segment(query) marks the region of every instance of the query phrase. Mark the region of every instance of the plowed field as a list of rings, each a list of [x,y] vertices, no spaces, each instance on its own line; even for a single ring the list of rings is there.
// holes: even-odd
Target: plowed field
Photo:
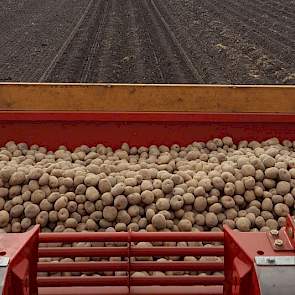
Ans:
[[[44,1],[30,0],[1,0],[0,8],[0,81],[49,82],[109,82],[132,83],[168,83],[253,84],[295,84],[295,0],[283,0],[163,0],[48,0]]]

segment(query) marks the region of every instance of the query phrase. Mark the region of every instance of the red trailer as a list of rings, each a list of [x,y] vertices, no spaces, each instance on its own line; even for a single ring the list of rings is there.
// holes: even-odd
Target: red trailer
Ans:
[[[241,233],[225,228],[224,233],[84,233],[40,234],[37,227],[31,231],[23,234],[0,234],[1,274],[2,294],[171,294],[241,294],[293,294],[293,286],[292,275],[295,269],[294,248],[294,221],[289,217],[287,227],[278,232],[262,233]],[[262,140],[272,137],[295,140],[295,87],[200,86],[120,85],[62,85],[0,84],[0,109],[1,145],[10,140],[21,142],[36,143],[53,149],[63,145],[73,148],[82,144],[95,145],[99,142],[116,148],[124,142],[138,146],[156,144],[188,144],[196,140],[204,141],[215,137],[232,136],[234,140]],[[201,256],[224,256],[224,263],[216,262],[173,262],[169,263],[149,262],[135,262],[130,258],[144,255],[159,256],[167,254]],[[184,248],[160,247],[136,249],[131,246],[134,241],[212,241],[221,242],[225,245],[207,248],[189,247]],[[199,276],[131,277],[130,273],[137,270],[183,270],[224,271],[224,276],[219,275]],[[38,277],[36,272],[95,271],[119,270],[126,271],[128,275],[120,277]],[[92,262],[56,263],[38,262],[38,257],[70,257],[91,255],[101,257],[126,256],[128,260],[121,262]],[[73,242],[76,241],[103,241],[124,242],[126,246],[111,248],[92,247],[88,248],[48,247],[38,249],[38,243]]]

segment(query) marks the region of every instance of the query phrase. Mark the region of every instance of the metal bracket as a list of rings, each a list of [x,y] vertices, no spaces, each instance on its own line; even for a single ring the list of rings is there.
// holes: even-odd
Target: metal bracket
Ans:
[[[294,248],[284,228],[280,229],[282,230],[271,230],[271,231],[266,233],[272,248],[275,251],[294,251]]]
[[[7,267],[9,263],[9,257],[7,256],[0,256],[0,267]]]
[[[6,275],[8,267],[7,267],[9,263],[9,257],[7,256],[0,256],[0,295],[1,293],[2,295],[5,282]]]
[[[257,256],[256,255],[255,260],[256,265],[261,266],[295,266],[295,256]]]

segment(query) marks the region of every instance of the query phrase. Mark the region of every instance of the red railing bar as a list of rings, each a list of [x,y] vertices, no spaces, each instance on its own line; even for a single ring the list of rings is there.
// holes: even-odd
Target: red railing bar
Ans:
[[[38,262],[37,268],[39,272],[62,272],[73,271],[77,272],[82,271],[128,271],[129,262],[66,262],[68,263],[60,262]],[[224,270],[224,262],[184,262],[182,261],[164,262],[147,261],[141,262],[138,261],[130,263],[130,271],[166,271],[173,270],[178,271],[184,270],[199,271],[215,271]]]
[[[146,286],[142,287],[142,286],[131,287],[131,292],[128,294],[133,295],[222,295],[223,293],[223,286],[181,286],[177,285],[179,286],[161,286],[159,289],[159,286],[148,286],[148,289]]]
[[[131,241],[135,242],[148,241],[223,241],[224,239],[224,233],[222,232],[130,232],[131,237]]]
[[[147,256],[223,256],[224,254],[224,248],[222,247],[182,247],[184,248],[176,247],[154,247],[152,248],[131,248],[130,252],[130,256],[132,257]]]
[[[37,281],[38,287],[54,287],[87,286],[128,286],[128,277],[126,276],[112,276],[90,277],[85,277],[73,276],[63,277],[54,276],[50,277],[37,277]]]
[[[123,257],[128,256],[128,248],[126,247],[49,247],[47,248],[39,248],[38,253],[39,251],[39,257]]]
[[[131,285],[136,286],[148,286],[152,285],[169,286],[176,285],[174,286],[185,285],[189,286],[198,285],[223,285],[224,281],[224,276],[215,276],[211,275],[205,276],[199,276],[194,275],[190,276],[177,276],[155,277],[130,277]]]
[[[223,232],[89,232],[77,233],[63,232],[61,233],[40,233],[39,238],[39,243],[62,242],[92,241],[109,242],[127,242],[130,240],[131,242],[150,241],[224,241],[224,236]]]
[[[47,248],[39,248],[39,257],[102,257],[128,257],[128,248],[126,247],[63,247],[49,247]],[[177,247],[164,247],[142,248],[130,248],[130,257],[147,256],[224,256],[224,247],[185,247],[181,248]]]
[[[130,265],[130,270],[133,271],[188,271],[223,271],[224,269],[224,263],[222,262],[186,262],[180,261],[166,262],[162,262],[147,261],[143,262],[132,262]]]
[[[128,287],[116,286],[110,286],[106,287],[100,286],[84,286],[82,287],[76,286],[74,287],[39,287],[38,290],[38,295],[82,295],[80,294],[87,295],[130,295]],[[140,288],[142,287],[137,287]],[[183,295],[185,294],[180,294]]]
[[[81,241],[86,242],[94,241],[99,242],[128,242],[128,232],[64,232],[60,233],[40,233],[39,238],[39,242],[42,243],[48,243],[53,242],[51,243],[60,242],[77,242]]]
[[[63,277],[53,276],[51,277],[38,277],[37,279],[38,287],[50,287],[83,286],[128,286],[128,277],[123,276],[119,276],[85,277],[79,277],[75,276]],[[187,286],[202,285],[222,285],[224,281],[224,276],[177,276],[155,277],[131,277],[130,280],[132,286],[149,286],[153,285],[166,286],[176,286],[183,285]]]
[[[223,295],[223,286],[161,286],[160,288],[157,286],[141,287],[143,286],[130,287],[130,293],[128,287],[121,287],[117,286],[107,287],[92,287],[87,286],[81,287],[76,286],[74,287],[44,287],[38,288],[38,294],[41,295],[82,295],[80,294],[87,295],[147,295]]]
[[[55,262],[57,263],[49,262],[39,262],[37,265],[37,270],[40,272],[72,272],[70,271],[77,272],[87,272],[110,271],[128,271],[128,268],[129,262],[66,262],[68,263],[60,262]]]
[[[128,287],[120,287],[116,286],[108,287],[85,287],[43,287],[38,289],[38,294],[41,295],[82,295],[80,294],[87,295],[146,295],[223,295],[223,286],[175,286],[171,287],[167,286],[162,286],[160,289],[159,286],[140,287],[142,286],[130,287],[130,293]]]

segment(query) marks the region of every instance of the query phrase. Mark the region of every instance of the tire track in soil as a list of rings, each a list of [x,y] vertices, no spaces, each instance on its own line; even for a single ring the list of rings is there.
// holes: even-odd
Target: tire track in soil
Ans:
[[[280,28],[281,31],[286,32],[286,30],[291,31],[290,33],[294,33],[295,18],[295,14],[292,18],[286,18],[286,16],[284,12],[280,12],[280,14],[276,14],[277,11],[272,8],[270,9],[266,5],[259,3],[259,2],[255,4],[253,0],[251,2],[243,0],[239,3],[235,2],[238,6],[242,8],[246,8],[252,12],[256,17],[256,19],[261,19],[265,23],[267,22],[272,30],[276,30]],[[282,18],[284,18],[284,20],[282,23]]]
[[[132,0],[123,1],[111,0],[111,16],[108,20],[101,44],[101,50],[97,52],[95,60],[89,76],[88,82],[129,83],[152,83],[161,82],[163,78],[159,69],[153,53],[153,49],[150,44],[147,38],[146,33],[140,25],[137,9]]]
[[[47,43],[48,39],[49,29],[48,22],[55,20],[59,20],[64,13],[66,1],[52,1],[46,5],[42,2],[34,0],[19,3],[18,1],[6,3],[7,8],[3,11],[2,16],[5,20],[0,25],[2,40],[0,52],[0,66],[1,80],[26,81],[33,81],[31,74],[38,64],[42,67],[43,60],[39,58],[42,54],[45,59],[54,49],[54,44],[43,44],[43,42]],[[61,40],[60,36],[49,36],[57,43]],[[62,31],[69,26],[67,22],[60,31]],[[76,5],[70,10],[74,11],[78,8]],[[48,13],[43,15],[44,11]],[[67,21],[71,19],[70,15]],[[52,9],[50,7],[54,5]]]
[[[268,5],[272,7],[272,8],[276,10],[278,9],[282,12],[286,12],[287,9],[294,11],[295,6],[295,2],[293,1],[285,1],[286,3],[281,3],[285,0],[281,0],[279,3],[280,0],[274,0],[262,1],[261,0],[259,1],[263,4],[261,5]],[[290,13],[292,15],[294,15],[295,14],[291,12],[287,12]],[[284,5],[285,4],[287,5]]]
[[[261,15],[247,5],[247,9],[244,9],[238,1],[226,0],[228,3],[227,7],[237,15],[246,22],[253,24],[253,28],[254,27],[260,28],[261,32],[266,36],[270,34],[274,37],[271,37],[272,40],[280,43],[287,47],[294,48],[295,46],[295,42],[289,36],[295,35],[294,27],[290,29],[285,25],[283,25],[283,33],[277,32],[273,29],[274,19],[269,20],[264,18],[263,21],[255,21],[261,17]],[[241,17],[241,13],[238,12],[243,10],[243,18]],[[267,23],[263,22],[266,21]]]
[[[256,61],[260,56],[256,56],[244,54],[245,48],[252,52],[254,46],[250,44],[229,27],[227,23],[219,21],[218,17],[204,5],[187,2],[183,5],[176,3],[172,0],[164,0],[172,14],[174,19],[178,25],[175,29],[180,34],[192,36],[199,40],[208,51],[213,60],[216,64],[216,68],[221,68],[224,76],[228,79],[225,84],[270,84],[278,77],[271,77],[267,71],[258,65]],[[208,79],[210,83],[214,83],[211,75]],[[225,83],[220,78],[216,83]],[[186,15],[186,23],[182,20]]]
[[[230,79],[226,74],[224,70],[224,66],[216,56],[216,51],[213,51],[211,47],[208,46],[208,40],[203,39],[206,29],[202,27],[202,28],[198,34],[190,33],[189,34],[190,26],[185,24],[184,23],[182,18],[177,26],[178,17],[175,15],[171,15],[171,8],[167,2],[167,0],[158,0],[157,3],[161,10],[163,14],[167,20],[187,53],[189,54],[192,61],[202,74],[202,78],[204,83],[221,84],[226,84],[230,83]],[[191,14],[191,11],[187,12]],[[199,21],[200,16],[198,16]],[[202,36],[200,39],[200,34]]]
[[[109,4],[107,0],[93,0],[90,4],[90,8],[85,11],[86,12],[77,24],[57,54],[39,80],[39,82],[53,82],[57,81],[68,82],[81,82],[81,80],[85,75],[85,67],[88,67],[88,63],[92,61],[93,50],[97,48],[98,38],[101,29],[104,25],[104,22],[109,11],[107,8]]]
[[[203,75],[196,69],[191,60],[175,36],[155,2],[152,0],[144,0],[136,2],[141,13],[142,21],[146,31],[149,33],[161,70],[166,83],[203,83]]]
[[[281,62],[283,61],[287,63],[293,61],[293,54],[294,50],[290,46],[285,47],[278,41],[260,32],[257,28],[257,26],[252,24],[252,26],[243,21],[244,17],[238,14],[222,3],[218,1],[213,0],[209,2],[208,1],[203,5],[207,5],[214,11],[215,11],[219,18],[223,20],[226,23],[232,26],[233,28],[238,29],[240,34],[251,42],[254,42],[259,48],[262,44],[264,47],[266,52],[270,52],[276,56]]]

